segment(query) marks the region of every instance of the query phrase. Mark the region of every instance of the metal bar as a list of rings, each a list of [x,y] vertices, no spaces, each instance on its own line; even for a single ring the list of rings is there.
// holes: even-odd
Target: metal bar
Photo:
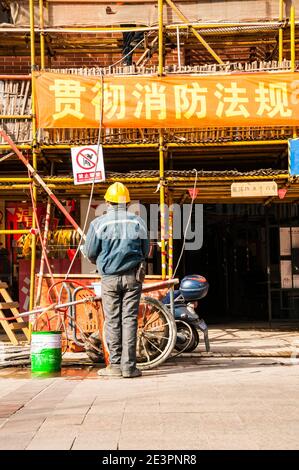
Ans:
[[[266,26],[270,28],[272,26],[277,28],[280,24],[280,21],[271,21],[251,22],[229,23],[194,23],[189,21],[179,24],[171,24],[165,25],[166,29],[176,29],[177,27],[181,29],[186,29],[191,26],[197,29],[221,29],[237,27],[262,27]],[[298,21],[295,23],[298,24]]]
[[[27,144],[21,144],[17,145],[17,148],[26,150],[30,150],[32,148],[31,145]],[[6,145],[0,144],[0,150],[9,150],[11,149],[10,145]]]
[[[260,22],[251,22],[229,23],[205,23],[201,24],[190,22],[185,22],[178,25],[180,29],[185,29],[191,26],[195,28],[202,29],[210,29],[212,28],[219,29],[227,27],[266,26],[270,28],[272,26],[278,28],[280,23],[277,21],[262,21]],[[119,28],[111,27],[95,27],[91,28],[78,26],[75,28],[44,28],[43,31],[46,32],[53,32],[57,33],[62,32],[62,33],[69,32],[71,33],[76,32],[84,32],[88,33],[93,32],[122,32],[138,30],[157,30],[157,27],[128,27],[124,28],[118,27]],[[7,32],[20,33],[27,33],[31,31],[29,27],[19,28],[4,27],[0,30],[5,33]],[[167,29],[176,29],[177,24],[170,24],[166,25]],[[40,28],[37,27],[35,31],[40,32]],[[297,20],[296,24],[299,23]]]
[[[21,234],[26,234],[30,233],[30,229],[19,229],[13,230],[6,229],[8,230],[0,230],[0,234],[2,235],[6,235]]]
[[[147,27],[138,26],[134,27],[123,27],[125,28],[117,27],[118,28],[110,27],[77,27],[75,28],[35,28],[39,33],[40,31],[48,33],[85,33],[89,34],[96,33],[117,33],[135,31],[155,31],[159,28],[157,26]]]
[[[181,68],[181,58],[180,41],[180,35],[179,28],[177,28],[177,49],[178,63],[178,67]]]
[[[207,50],[212,56],[219,64],[223,64],[223,62],[213,49],[212,49],[202,36],[197,32],[195,28],[191,26],[191,30],[194,35]],[[176,6],[172,1],[173,0],[166,0],[169,6],[173,9],[180,19],[186,23],[188,23],[188,19],[185,16]]]
[[[43,0],[39,0],[39,15],[40,33],[40,53],[41,67],[42,71],[45,67],[45,35],[43,30],[44,28],[44,17],[43,10],[44,4]]]
[[[36,249],[37,237],[35,233],[32,233],[31,237],[31,258],[30,281],[30,293],[29,308],[32,309],[34,305],[35,280],[36,255]],[[37,202],[37,189],[35,185],[33,185],[32,192],[33,199],[33,203],[36,204]],[[36,228],[36,223],[35,214],[33,210],[32,225],[32,229]],[[33,160],[33,165],[36,169],[36,157],[34,157]]]
[[[247,146],[270,145],[284,145],[288,144],[288,139],[282,139],[280,140],[276,140],[254,141],[241,141],[225,142],[203,143],[205,142],[191,143],[186,143],[186,142],[181,144],[177,143],[168,143],[164,145],[168,148],[182,147],[186,149],[188,147],[212,147],[223,146],[221,147],[230,146],[244,146],[249,145]]]
[[[265,224],[266,240],[266,258],[267,270],[266,274],[267,278],[267,289],[268,311],[268,319],[269,325],[271,328],[272,316],[272,306],[271,285],[271,269],[270,248],[270,243],[269,222],[269,211],[267,207],[266,210]]]
[[[160,191],[160,214],[161,236],[161,269],[162,279],[166,279],[166,254],[165,231],[165,182],[164,161],[163,132],[164,131],[160,130],[159,141],[159,159]]]
[[[226,146],[241,146],[246,145],[250,146],[267,145],[283,145],[288,143],[288,139],[281,139],[279,140],[251,141],[245,141],[222,142],[206,143],[202,142],[194,143],[185,142],[180,144],[178,143],[165,143],[165,147],[170,148],[180,147],[184,148],[191,147],[208,147],[217,146],[221,147]],[[141,144],[103,144],[103,148],[111,149],[118,148],[159,148],[159,143],[147,144]],[[40,146],[40,149],[45,150],[52,150],[50,149],[59,150],[69,149],[75,146],[70,144],[46,145],[44,144]],[[9,149],[9,146],[0,146],[0,150],[2,148]],[[30,146],[24,146],[21,148],[30,148]]]
[[[33,147],[32,156],[32,171],[33,169],[32,177],[37,169],[37,156],[35,148],[36,144],[36,134],[37,126],[36,128],[35,105],[35,78],[33,73],[36,67],[35,58],[35,35],[34,12],[34,0],[29,0],[30,29],[30,46],[31,68],[31,81],[32,91],[31,95],[32,111],[32,149]],[[33,232],[31,242],[31,257],[30,280],[30,293],[29,308],[32,309],[34,305],[35,277],[36,255],[36,234]],[[33,185],[32,195],[34,204],[37,202],[37,189],[35,185]],[[32,222],[32,228],[36,228],[36,221],[33,215]],[[29,169],[27,163],[27,167],[29,171]]]
[[[179,283],[179,279],[175,278],[174,279],[166,280],[152,284],[143,284],[142,289],[142,293],[153,292],[151,291],[162,289],[167,287],[171,287],[178,284]]]
[[[35,305],[39,305],[41,296],[42,290],[42,284],[44,271],[45,259],[45,254],[43,249],[42,251],[40,263],[40,267],[38,279],[37,291],[36,296]],[[43,237],[43,246],[46,251],[49,229],[51,213],[51,201],[50,197],[48,197],[46,210],[46,214],[44,230]]]
[[[9,119],[21,120],[26,119],[32,119],[32,116],[30,115],[0,115],[0,120]]]
[[[158,0],[158,27],[159,25],[158,34],[158,75],[161,76],[163,75],[164,61],[164,56],[163,51],[164,53],[163,30],[163,0]]]
[[[295,47],[295,6],[293,1],[290,10],[290,31],[291,51],[291,71],[294,72],[296,68],[295,55],[296,50]]]
[[[133,148],[158,148],[160,144],[156,143],[151,143],[147,144],[141,143],[139,144],[102,144],[103,149],[104,148]],[[75,146],[73,145],[75,144],[68,144],[48,145],[44,144],[39,147],[44,150],[51,149],[69,149]]]
[[[198,176],[198,181],[215,181],[247,180],[258,180],[285,179],[289,177],[288,173],[279,173],[281,174],[269,175],[253,175],[221,176]],[[96,185],[100,185],[104,188],[108,183],[115,181],[121,181],[133,185],[136,183],[149,183],[150,187],[154,186],[159,180],[159,177],[136,177],[132,178],[128,177],[121,178],[117,177],[118,178],[109,178],[103,183],[99,183]],[[54,177],[48,176],[43,178],[44,182],[56,187],[59,184],[73,183],[73,177]],[[20,183],[30,183],[30,178],[9,178],[0,178],[0,184],[7,183],[18,183],[13,186],[18,187]],[[188,182],[186,183],[194,182],[194,177],[185,176],[165,176],[165,180],[171,182]],[[82,191],[86,192],[86,188],[73,188],[76,189],[82,189]],[[20,185],[23,189],[24,184]]]
[[[91,296],[86,298],[75,301],[59,304],[54,303],[47,306],[34,309],[29,309],[31,310],[27,311],[14,316],[17,317],[23,317],[31,315],[36,315],[36,314],[45,312],[45,311],[61,309],[69,307],[73,305],[75,305],[85,303],[92,301],[99,300],[99,297],[95,296]]]
[[[171,278],[173,277],[173,201],[172,192],[170,189],[168,192],[168,218],[169,216],[168,225],[168,277]]]
[[[17,81],[29,80],[27,81],[31,80],[31,75],[22,75],[10,74],[12,75],[6,74],[2,74],[0,75],[0,79],[1,81],[8,80],[19,80]]]
[[[283,60],[283,29],[281,26],[279,29],[279,62],[282,62]],[[279,20],[282,21],[283,19],[283,14],[284,0],[279,0]]]

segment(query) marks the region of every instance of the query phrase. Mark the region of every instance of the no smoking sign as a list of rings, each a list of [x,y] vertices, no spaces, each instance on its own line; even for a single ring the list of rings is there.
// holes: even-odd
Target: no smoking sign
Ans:
[[[71,148],[72,164],[75,185],[92,183],[93,181],[98,182],[105,181],[105,173],[103,157],[103,151],[101,146],[91,145],[92,146],[78,147]]]

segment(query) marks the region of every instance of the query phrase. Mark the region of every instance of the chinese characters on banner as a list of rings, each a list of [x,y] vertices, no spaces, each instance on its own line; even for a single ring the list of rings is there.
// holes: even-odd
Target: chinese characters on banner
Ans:
[[[104,78],[103,85],[99,77],[61,74],[50,72],[37,72],[36,77],[36,109],[39,128],[98,128],[103,110],[103,126],[113,128],[138,128],[143,127],[162,128],[166,127],[177,128],[222,126],[277,126],[284,125],[293,126],[299,124],[299,86],[298,73],[260,73],[205,76],[170,76],[166,77],[110,76]]]

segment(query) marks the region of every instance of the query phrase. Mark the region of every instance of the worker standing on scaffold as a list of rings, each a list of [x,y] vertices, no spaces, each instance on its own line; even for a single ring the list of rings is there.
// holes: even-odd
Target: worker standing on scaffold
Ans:
[[[148,255],[149,247],[146,225],[140,217],[127,211],[127,205],[130,201],[129,191],[122,183],[116,182],[107,189],[105,199],[108,204],[108,210],[106,214],[92,221],[87,234],[86,241],[82,251],[89,260],[96,265],[101,275],[102,299],[105,318],[105,337],[109,354],[109,365],[98,372],[101,377],[123,377],[128,378],[142,376],[141,372],[136,366],[137,317],[145,271],[145,259]]]

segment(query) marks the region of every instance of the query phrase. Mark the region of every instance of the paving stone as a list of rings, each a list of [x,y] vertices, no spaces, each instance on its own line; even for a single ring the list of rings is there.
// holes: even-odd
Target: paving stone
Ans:
[[[7,418],[0,418],[0,430],[2,426],[3,428],[3,425],[7,422]]]
[[[110,450],[114,450],[118,449],[119,432],[94,430],[93,432],[80,432],[73,443],[72,450],[104,450],[108,449]]]
[[[67,450],[71,449],[73,443],[79,431],[77,427],[73,426],[68,426],[64,427],[60,426],[59,428],[51,431],[41,431],[37,432],[31,442],[26,446],[26,450]]]
[[[21,433],[32,432],[37,432],[46,418],[44,417],[36,418],[38,417],[30,417],[25,419],[9,420],[2,426],[2,429],[7,432],[12,432],[17,434]]]
[[[28,432],[18,433],[17,435],[13,432],[7,432],[2,429],[1,427],[0,432],[0,450],[24,450],[29,443],[30,443],[34,436],[34,432]]]
[[[223,432],[220,427],[217,432],[209,432],[207,436],[209,444],[209,449],[214,450],[259,450],[259,444],[257,439],[254,434],[248,434],[245,432],[241,432],[235,433]]]

